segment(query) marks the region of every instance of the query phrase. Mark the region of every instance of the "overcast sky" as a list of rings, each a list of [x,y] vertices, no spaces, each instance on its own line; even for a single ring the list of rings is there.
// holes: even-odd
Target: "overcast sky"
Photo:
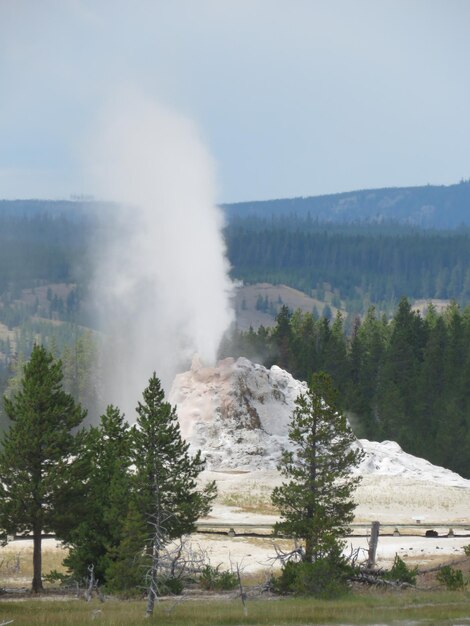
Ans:
[[[219,202],[313,195],[371,187],[453,183],[470,176],[470,0],[0,0],[0,198],[61,197],[90,192],[83,168],[87,142],[108,103],[126,90],[137,90],[195,122],[216,164]]]

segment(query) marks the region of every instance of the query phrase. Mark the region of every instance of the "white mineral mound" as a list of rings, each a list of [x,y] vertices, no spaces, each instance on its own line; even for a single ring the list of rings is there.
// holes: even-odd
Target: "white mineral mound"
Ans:
[[[288,438],[288,426],[297,396],[306,390],[306,384],[295,379],[287,372],[276,366],[267,369],[244,358],[223,360],[215,367],[204,367],[196,357],[190,371],[178,375],[175,379],[169,397],[171,404],[176,406],[183,436],[190,444],[192,450],[200,449],[206,458],[208,469],[222,471],[243,470],[247,471],[275,469],[282,451],[291,447]],[[359,473],[369,475],[393,476],[454,486],[470,487],[470,482],[449,470],[434,465],[404,452],[397,443],[388,441],[377,443],[362,439],[357,442],[364,449],[365,457],[359,468]]]
[[[191,370],[176,376],[169,397],[170,404],[176,405],[183,436],[193,449],[200,449],[206,458],[208,469],[266,469],[275,468],[281,453],[289,444],[287,435],[288,425],[295,400],[306,388],[305,384],[296,380],[288,373],[275,365],[269,370],[244,358],[240,358],[236,361],[230,358],[220,362],[213,368],[203,367],[197,357],[193,361]]]

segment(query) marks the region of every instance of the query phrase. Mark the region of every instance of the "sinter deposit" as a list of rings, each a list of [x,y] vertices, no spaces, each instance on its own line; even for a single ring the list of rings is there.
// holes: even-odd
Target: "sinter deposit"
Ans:
[[[281,452],[289,447],[288,426],[296,398],[307,389],[305,383],[296,380],[287,372],[276,366],[267,369],[244,358],[223,360],[215,367],[205,367],[195,357],[191,370],[178,375],[175,379],[169,398],[171,404],[176,405],[183,436],[194,450],[200,449],[207,460],[207,468],[215,470],[275,470]],[[470,482],[450,471],[403,452],[399,445],[389,441],[378,443],[362,439],[357,442],[364,449],[365,458],[359,469],[360,473],[423,480],[454,486],[470,487]]]

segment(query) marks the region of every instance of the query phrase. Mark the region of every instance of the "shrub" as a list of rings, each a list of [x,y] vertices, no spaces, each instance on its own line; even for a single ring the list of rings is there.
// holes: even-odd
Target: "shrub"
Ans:
[[[438,573],[436,579],[441,583],[445,585],[448,590],[459,590],[463,589],[467,584],[464,582],[462,570],[458,569],[454,569],[448,565],[442,567]]]
[[[181,578],[171,577],[162,577],[158,579],[158,589],[160,595],[180,595],[184,588],[184,583]]]
[[[294,593],[298,595],[307,595],[325,598],[339,597],[349,590],[348,578],[352,575],[353,570],[343,557],[335,555],[334,557],[330,556],[320,558],[313,562],[288,562],[282,569],[281,576],[273,581],[273,589],[280,593]]]
[[[469,544],[465,546],[463,546],[463,548],[464,552],[467,557],[470,556],[470,544]]]
[[[416,579],[418,572],[418,567],[411,568],[396,554],[392,568],[384,574],[384,579],[400,582],[408,583],[412,585],[416,585]]]
[[[70,585],[74,583],[76,579],[70,574],[65,574],[58,571],[54,569],[48,573],[43,575],[43,580],[52,584],[57,583],[61,586],[66,586]]]
[[[238,584],[238,579],[235,573],[227,570],[223,571],[219,571],[220,565],[214,568],[210,565],[206,565],[203,569],[200,575],[199,582],[201,587],[206,590],[230,590],[235,588]]]
[[[294,590],[296,579],[299,574],[300,563],[292,561],[288,561],[282,568],[280,577],[271,579],[272,588],[274,592],[283,594],[293,592]]]

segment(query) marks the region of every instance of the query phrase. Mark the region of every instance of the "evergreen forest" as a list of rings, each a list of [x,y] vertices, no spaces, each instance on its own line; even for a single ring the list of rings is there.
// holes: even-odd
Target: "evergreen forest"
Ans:
[[[315,206],[328,207],[326,198],[313,202],[282,201],[274,211],[263,205],[224,207],[227,218],[224,233],[233,278],[248,284],[264,282],[297,288],[340,313],[336,318],[312,312],[288,311],[280,300],[269,314],[277,315],[275,326],[240,332],[236,327],[221,346],[221,356],[244,356],[288,369],[295,377],[309,381],[314,372],[324,371],[332,376],[341,403],[359,436],[397,441],[406,450],[470,477],[470,392],[467,385],[470,369],[470,225],[456,224],[457,215],[463,223],[469,181],[449,188],[418,188],[393,196],[401,208],[393,222],[386,213],[373,220],[371,211],[348,212],[349,219],[325,220]],[[100,402],[100,348],[105,328],[97,328],[89,289],[93,274],[93,252],[105,238],[114,205],[89,202],[0,201],[0,394],[13,395],[24,364],[37,342],[63,361],[64,389],[88,410],[88,421],[96,424],[104,408]],[[433,214],[443,216],[447,206],[454,218],[438,231],[439,220],[426,229],[404,209],[414,210],[425,199],[438,207],[440,197],[443,203]],[[412,305],[417,300],[439,299],[447,309],[429,307],[426,314],[418,314]],[[0,430],[9,424],[4,411],[0,415]],[[390,189],[376,197],[390,200]]]
[[[333,290],[340,305],[350,312],[365,313],[370,303],[385,311],[393,311],[403,295],[413,299],[453,299],[463,304],[470,300],[470,231],[466,229],[445,232],[406,228],[396,223],[376,225],[369,224],[342,226],[320,223],[310,220],[280,218],[270,221],[256,218],[236,219],[226,230],[228,252],[234,277],[249,283],[265,282],[290,285],[323,301],[325,286]]]

